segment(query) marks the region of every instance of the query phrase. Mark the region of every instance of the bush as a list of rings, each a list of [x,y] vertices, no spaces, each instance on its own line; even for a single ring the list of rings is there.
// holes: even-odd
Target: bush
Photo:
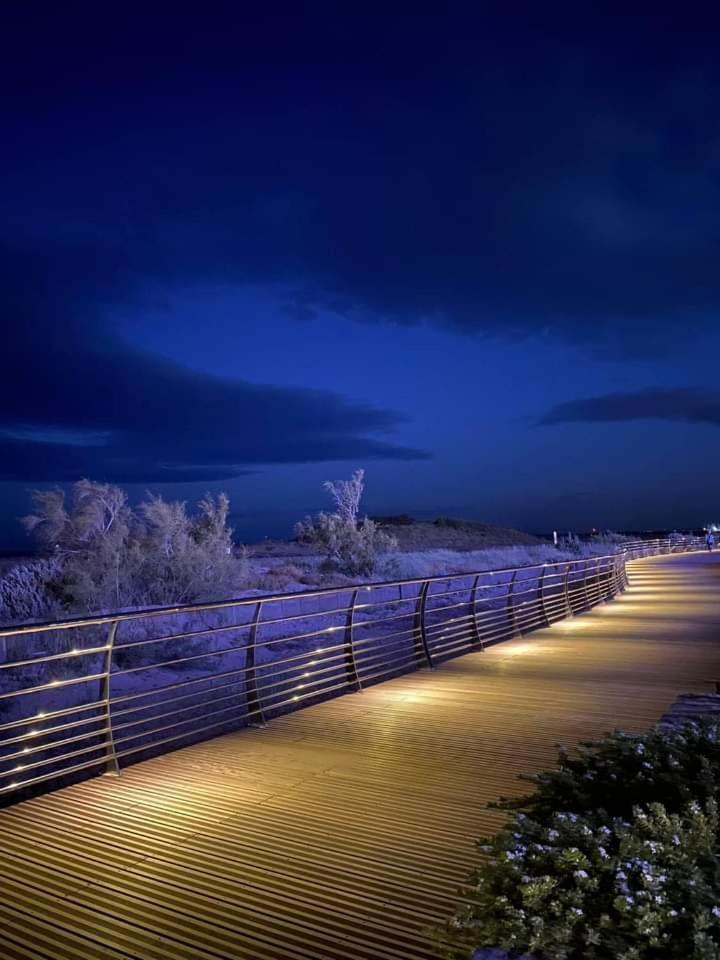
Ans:
[[[442,956],[468,959],[479,946],[499,946],[518,953],[528,951],[544,960],[708,960],[720,959],[720,864],[718,860],[718,794],[720,790],[720,724],[707,722],[670,732],[656,730],[641,738],[616,733],[601,741],[582,745],[575,758],[561,752],[559,769],[531,778],[538,786],[534,795],[511,801],[501,801],[497,806],[516,813],[508,826],[479,847],[487,859],[476,869],[462,905],[440,936]]]
[[[304,543],[317,544],[326,556],[320,568],[323,573],[337,572],[350,576],[368,577],[375,571],[380,556],[397,545],[395,539],[367,517],[360,522],[358,518],[360,501],[364,486],[364,470],[357,470],[348,481],[326,482],[325,486],[335,502],[336,510],[332,513],[321,512],[316,518],[307,518],[295,526],[296,539]]]
[[[57,558],[17,565],[0,579],[0,624],[6,625],[53,619],[61,614],[63,608],[54,594],[53,585],[61,572],[61,566]]]
[[[566,553],[579,557],[585,556],[587,552],[585,544],[581,541],[579,537],[569,532],[566,537],[561,537],[558,542],[558,549]]]
[[[611,530],[607,530],[593,534],[590,538],[590,543],[608,547],[612,547],[623,544],[631,540],[624,535]]]

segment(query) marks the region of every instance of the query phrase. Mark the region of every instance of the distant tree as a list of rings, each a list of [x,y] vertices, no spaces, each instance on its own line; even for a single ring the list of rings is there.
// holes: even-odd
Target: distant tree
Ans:
[[[144,603],[153,604],[181,603],[226,596],[233,578],[234,570],[232,531],[227,525],[229,501],[224,493],[216,499],[208,495],[199,503],[199,515],[195,517],[188,516],[185,502],[168,502],[159,496],[151,496],[138,507],[142,521],[138,529],[138,546],[139,568],[136,593]]]
[[[223,493],[216,498],[208,495],[199,502],[197,515],[189,516],[185,502],[166,501],[160,496],[150,495],[133,510],[124,491],[115,486],[84,480],[74,484],[69,504],[62,490],[40,491],[33,494],[34,511],[22,521],[56,564],[44,586],[50,598],[68,612],[86,612],[144,605],[165,605],[226,598],[231,590],[236,572],[233,554],[232,530],[228,526],[229,500]]]
[[[364,489],[364,469],[356,469],[349,480],[325,481],[323,485],[337,505],[335,513],[343,523],[350,525],[357,525],[360,503]]]
[[[366,517],[359,521],[359,509],[364,486],[364,470],[356,470],[349,480],[326,482],[324,486],[335,502],[336,510],[332,513],[320,512],[315,518],[307,517],[296,525],[295,534],[298,541],[315,544],[325,552],[324,569],[352,576],[369,576],[375,571],[379,557],[397,546],[395,538],[383,531],[379,525]]]
[[[121,606],[132,591],[133,572],[129,563],[129,540],[134,518],[124,491],[115,486],[82,480],[73,486],[71,502],[68,508],[63,490],[37,491],[33,494],[35,511],[21,521],[46,550],[59,561],[58,574],[51,584],[61,604],[73,610],[95,610],[110,605]]]

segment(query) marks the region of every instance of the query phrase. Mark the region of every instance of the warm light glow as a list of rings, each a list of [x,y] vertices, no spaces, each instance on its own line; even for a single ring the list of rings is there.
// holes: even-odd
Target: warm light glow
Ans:
[[[519,656],[537,653],[541,648],[541,643],[510,643],[499,651],[504,656]]]
[[[589,619],[579,618],[568,618],[568,619],[561,621],[554,625],[554,626],[563,630],[570,630],[581,629],[589,625],[593,622]]]

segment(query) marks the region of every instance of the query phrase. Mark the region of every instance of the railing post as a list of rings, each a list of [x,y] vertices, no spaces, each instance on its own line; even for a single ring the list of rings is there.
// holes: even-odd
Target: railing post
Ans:
[[[585,603],[586,609],[590,609],[591,605],[588,587],[589,560],[586,560],[584,564],[583,577],[583,587],[585,599]]]
[[[625,592],[627,585],[627,557],[625,554],[621,554],[618,559],[618,570],[619,592]]]
[[[104,714],[106,726],[106,774],[118,776],[120,771],[115,744],[112,725],[112,702],[111,681],[113,661],[113,653],[119,622],[115,620],[110,623],[108,631],[103,678],[101,682],[101,699],[104,704]]]
[[[248,718],[252,725],[253,715],[257,716],[254,725],[264,727],[266,723],[257,682],[256,661],[256,643],[263,602],[259,600],[256,605],[250,629],[246,651],[246,699]]]
[[[511,578],[508,583],[507,604],[507,613],[509,622],[511,629],[511,636],[522,636],[522,631],[519,626],[516,614],[514,599],[514,589],[518,570],[514,570]]]
[[[477,596],[479,583],[481,574],[475,576],[471,594],[471,611],[474,637],[473,646],[479,646],[482,651],[486,648],[481,635],[477,611]]]
[[[542,572],[538,580],[538,596],[540,608],[546,626],[549,627],[550,623],[546,608],[544,588],[547,565],[543,563]]]
[[[357,598],[359,590],[355,588],[352,593],[351,598],[346,617],[344,646],[345,658],[345,665],[349,684],[355,687],[358,692],[362,692],[362,686],[357,667],[354,644],[354,617]]]
[[[612,600],[615,594],[614,587],[614,560],[607,562],[607,572],[605,586],[605,602]]]
[[[432,669],[433,663],[428,643],[426,624],[426,613],[427,599],[430,581],[424,581],[418,595],[415,617],[414,630],[415,655],[419,666],[426,665]]]
[[[609,577],[608,581],[609,587],[609,599],[612,599],[616,597],[620,591],[619,589],[618,570],[617,554],[612,557],[611,565],[609,568]]]
[[[566,567],[563,589],[564,589],[564,598],[568,618],[574,616],[574,612],[573,610],[569,592],[569,581],[570,573],[573,565],[570,561]]]

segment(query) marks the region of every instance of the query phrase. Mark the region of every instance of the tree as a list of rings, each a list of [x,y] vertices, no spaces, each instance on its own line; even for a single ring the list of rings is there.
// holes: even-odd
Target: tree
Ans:
[[[66,611],[83,613],[134,606],[165,605],[226,598],[231,591],[235,573],[232,532],[228,526],[229,500],[223,493],[216,498],[208,495],[200,501],[196,515],[188,515],[186,502],[166,501],[160,496],[150,494],[133,510],[124,491],[115,486],[83,480],[73,486],[69,505],[62,490],[40,491],[33,494],[35,511],[22,521],[25,525],[55,561],[54,574],[47,582],[47,589]]]
[[[93,610],[111,604],[119,608],[129,591],[128,580],[132,575],[128,562],[130,529],[134,519],[125,492],[115,486],[82,480],[73,485],[71,503],[68,510],[64,492],[60,489],[34,492],[33,497],[35,512],[23,518],[23,524],[59,562],[59,573],[52,585],[60,602],[65,606],[82,610]]]
[[[325,481],[323,486],[330,494],[336,505],[336,514],[344,524],[357,526],[360,502],[364,489],[364,469],[356,469],[349,480],[331,481]]]
[[[336,511],[332,513],[320,512],[315,518],[307,517],[295,526],[295,535],[299,541],[318,545],[325,553],[325,569],[353,576],[369,576],[374,572],[380,555],[398,546],[396,540],[368,518],[358,521],[360,502],[364,487],[364,471],[360,469],[355,471],[349,480],[327,481],[324,486],[335,502]]]

